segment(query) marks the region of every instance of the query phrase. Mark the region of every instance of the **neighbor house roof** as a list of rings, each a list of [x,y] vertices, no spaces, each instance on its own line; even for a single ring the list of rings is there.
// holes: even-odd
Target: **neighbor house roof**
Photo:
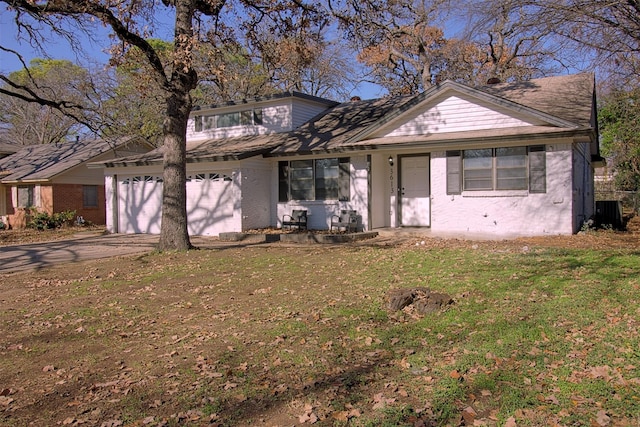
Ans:
[[[290,132],[201,141],[187,146],[187,162],[241,159],[256,155],[275,156],[374,149],[389,146],[408,146],[429,144],[433,147],[445,146],[453,141],[464,143],[501,139],[507,140],[557,136],[584,136],[592,138],[595,127],[594,112],[594,75],[586,73],[566,76],[544,78],[517,83],[502,83],[473,88],[450,81],[437,85],[420,94],[412,96],[390,97],[372,100],[346,102],[328,109],[321,115]],[[400,137],[375,137],[375,132],[394,120],[399,120],[412,109],[448,91],[454,91],[496,106],[533,117],[548,124],[513,128],[481,130]],[[162,148],[142,155],[111,161],[106,166],[118,166],[152,164],[162,162]]]
[[[102,140],[87,140],[75,142],[67,142],[56,144],[47,144],[26,146],[15,153],[0,160],[0,179],[2,183],[44,181],[49,180],[67,171],[72,168],[92,160],[101,155],[129,143],[130,139],[113,142]]]
[[[0,158],[10,154],[12,154],[18,151],[23,147],[18,145],[0,141]]]

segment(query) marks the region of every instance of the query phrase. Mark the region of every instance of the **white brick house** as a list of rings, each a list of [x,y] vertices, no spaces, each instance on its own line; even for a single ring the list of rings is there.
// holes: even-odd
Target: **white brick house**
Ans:
[[[595,105],[595,86],[592,74],[577,74],[513,84],[502,83],[473,88],[447,81],[415,96],[338,103],[297,93],[292,93],[192,111],[188,136],[187,184],[189,232],[193,235],[209,235],[267,227],[279,227],[283,216],[298,208],[309,211],[309,229],[329,229],[331,217],[342,209],[355,209],[362,217],[365,230],[387,227],[430,227],[433,231],[457,233],[492,233],[496,236],[574,234],[594,212],[593,169],[599,158]],[[108,230],[123,233],[159,233],[161,216],[162,154],[158,151],[105,163]]]

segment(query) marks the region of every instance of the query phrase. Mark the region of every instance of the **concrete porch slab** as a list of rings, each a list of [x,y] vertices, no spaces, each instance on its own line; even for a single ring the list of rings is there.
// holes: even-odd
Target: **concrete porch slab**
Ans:
[[[299,243],[346,243],[369,239],[376,237],[379,232],[372,232],[346,233],[336,234],[314,233],[313,232],[301,233],[266,233],[262,234],[258,233],[227,232],[219,234],[219,241],[254,243],[270,243],[274,242]]]

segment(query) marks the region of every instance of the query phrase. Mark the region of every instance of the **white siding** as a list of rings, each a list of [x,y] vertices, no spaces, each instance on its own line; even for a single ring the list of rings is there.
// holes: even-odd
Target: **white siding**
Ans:
[[[429,106],[424,110],[416,108],[417,112],[402,124],[394,124],[395,129],[388,128],[380,132],[388,137],[418,135],[425,135],[442,133],[525,126],[530,126],[534,124],[541,124],[541,121],[527,120],[523,117],[516,117],[511,113],[492,105],[484,105],[476,100],[470,100],[455,96],[449,96],[440,100],[434,105]]]
[[[585,143],[574,144],[573,153],[573,202],[574,232],[578,232],[586,220],[587,220],[594,214],[595,204],[593,173],[591,165],[589,150],[589,145]]]
[[[293,98],[293,103],[291,107],[292,117],[292,128],[295,129],[299,127],[319,114],[328,108],[324,105],[320,105],[301,99],[297,98]]]
[[[494,191],[483,192],[467,191],[460,195],[446,195],[446,159],[444,151],[431,153],[432,195],[432,230],[444,233],[479,234],[508,237],[517,236],[572,234],[573,230],[572,205],[572,168],[571,144],[554,144],[547,146],[546,158],[547,182],[547,192],[542,194],[530,194],[525,191],[502,192]]]
[[[187,125],[187,141],[200,141],[210,139],[218,139],[248,135],[258,135],[270,133],[277,133],[290,131],[300,126],[326,109],[328,106],[303,99],[293,97],[272,100],[253,104],[249,103],[213,109],[205,109],[192,112]],[[263,125],[239,126],[204,130],[200,132],[195,132],[195,116],[206,116],[245,110],[253,108],[262,108]]]
[[[110,169],[105,169],[105,175],[104,179],[105,189],[106,211],[106,228],[108,232],[113,233],[120,232],[117,228],[118,208],[117,197],[117,184],[116,177]]]
[[[200,132],[195,132],[195,123],[194,116],[200,115],[194,112],[188,121],[187,130],[187,141],[197,141],[211,139],[219,139],[249,135],[258,135],[277,132],[285,132],[292,129],[292,115],[290,105],[282,104],[262,107],[263,121],[263,125],[241,126],[227,127],[204,130]],[[204,111],[200,113],[203,115],[213,115],[219,112],[226,112],[247,110],[246,104],[243,108],[237,108],[234,110],[224,110]]]

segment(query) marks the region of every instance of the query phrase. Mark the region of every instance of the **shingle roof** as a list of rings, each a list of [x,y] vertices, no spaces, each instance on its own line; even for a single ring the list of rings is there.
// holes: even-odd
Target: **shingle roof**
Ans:
[[[91,160],[111,150],[130,142],[130,140],[121,140],[115,143],[102,140],[85,140],[85,141],[27,146],[15,153],[0,160],[0,173],[2,173],[1,182],[29,181],[48,180],[74,167]]]
[[[400,139],[389,138],[367,141],[366,137],[382,124],[400,116],[405,112],[445,90],[460,90],[477,97],[548,120],[552,125],[545,128],[539,126],[501,132],[501,137],[517,137],[519,132],[529,135],[533,132],[550,134],[564,131],[573,132],[592,128],[595,124],[592,116],[594,99],[594,75],[586,73],[566,76],[544,78],[518,83],[503,83],[474,88],[450,82],[446,82],[418,95],[346,102],[328,109],[324,113],[291,132],[263,135],[209,140],[188,146],[187,161],[191,162],[246,158],[261,154],[269,156],[360,150],[367,147],[374,148],[384,145],[425,143],[425,136]],[[145,154],[109,162],[107,166],[141,165],[162,162],[162,149]],[[472,139],[487,138],[486,131],[474,132],[460,132],[455,135],[442,134],[428,136],[432,140],[450,142],[460,138]]]
[[[291,153],[304,154],[322,151],[336,151],[343,147],[345,142],[362,130],[375,124],[385,116],[394,111],[401,111],[410,104],[413,96],[401,96],[403,97],[383,98],[374,100],[349,102],[338,105],[316,120],[308,122],[299,128],[283,136],[280,144],[272,150],[271,154]]]
[[[0,141],[0,155],[3,154],[5,155],[14,153],[20,150],[22,147],[15,144],[8,143]]]
[[[195,106],[192,111],[197,111],[203,109],[213,109],[225,106],[232,106],[250,104],[254,104],[260,102],[286,98],[298,98],[322,104],[326,104],[328,106],[334,106],[339,103],[325,98],[319,97],[294,91],[288,91],[286,92],[276,93],[271,95],[259,96],[251,98],[231,101],[225,103],[202,106]]]
[[[502,83],[480,87],[479,90],[495,96],[501,97],[562,119],[587,127],[593,125],[593,96],[595,89],[595,81],[593,73],[581,73],[572,75],[542,78],[518,83]]]

